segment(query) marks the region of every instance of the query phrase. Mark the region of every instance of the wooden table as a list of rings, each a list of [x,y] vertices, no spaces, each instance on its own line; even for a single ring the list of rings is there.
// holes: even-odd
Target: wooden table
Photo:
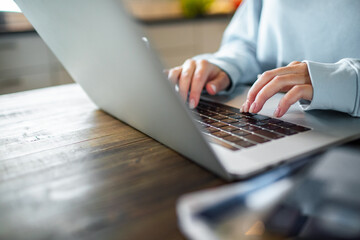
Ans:
[[[178,228],[175,208],[177,199],[183,194],[224,184],[224,181],[161,144],[98,109],[87,97],[77,84],[61,86],[1,96],[0,97],[0,239],[178,239],[184,239]]]

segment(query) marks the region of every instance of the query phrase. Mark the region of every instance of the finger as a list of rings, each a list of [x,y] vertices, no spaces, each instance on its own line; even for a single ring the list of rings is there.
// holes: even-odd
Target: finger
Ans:
[[[196,66],[195,61],[191,59],[189,59],[184,63],[180,77],[179,82],[179,92],[181,97],[185,102],[187,99],[187,98],[191,81],[193,77]]]
[[[245,112],[249,112],[250,106],[251,106],[250,101],[246,100],[244,104],[241,106],[240,111],[241,113]]]
[[[293,61],[289,64],[287,65],[290,66],[296,65],[302,63],[298,61]]]
[[[264,72],[261,76],[254,84],[251,88],[248,93],[247,99],[251,104],[255,100],[256,96],[261,89],[270,81],[275,77],[287,74],[291,74],[300,73],[301,71],[298,66],[294,65],[295,66],[287,66]]]
[[[250,106],[251,106],[251,102],[249,100],[249,96],[251,89],[251,87],[249,91],[250,92],[248,92],[246,100],[241,107],[240,110],[241,113],[245,112],[249,112]],[[261,78],[262,74],[258,74],[257,77],[257,79],[254,84]]]
[[[200,99],[200,96],[205,84],[208,80],[210,75],[212,75],[212,72],[216,71],[216,69],[214,65],[205,60],[200,60],[196,65],[196,69],[194,75],[192,79],[191,84],[189,99],[189,106],[190,108],[194,108],[197,106]]]
[[[225,72],[221,71],[217,76],[216,78],[210,81],[206,84],[206,88],[207,92],[211,95],[215,95],[217,93],[226,89],[230,86],[230,80],[228,76]]]
[[[175,86],[178,83],[180,75],[182,71],[182,67],[180,66],[178,67],[176,67],[172,69],[168,70],[168,78]]]
[[[291,105],[292,105],[301,99],[310,100],[312,100],[313,94],[313,87],[309,84],[306,84],[302,85],[297,85],[295,86],[281,99],[277,109],[275,110],[274,115],[276,117],[281,117],[287,112]]]
[[[305,76],[301,74],[287,74],[289,75],[285,75],[277,76],[274,78],[266,85],[260,90],[256,97],[256,98],[250,107],[249,112],[254,113],[258,113],[263,107],[266,101],[280,91],[285,88],[290,89],[294,86],[297,85],[301,85],[306,83]]]
[[[298,65],[299,71],[304,75],[305,83],[308,84],[312,84],[311,81],[308,69],[307,64],[302,62],[294,61],[289,64],[289,66],[294,65]],[[288,86],[290,87],[285,87],[280,90],[280,92],[284,92],[284,93],[289,91],[292,87],[293,86]]]

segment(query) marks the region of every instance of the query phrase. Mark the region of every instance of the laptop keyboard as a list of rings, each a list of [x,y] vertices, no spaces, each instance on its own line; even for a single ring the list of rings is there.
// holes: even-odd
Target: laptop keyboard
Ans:
[[[208,101],[201,99],[197,108],[192,111],[198,116],[197,121],[201,124],[203,133],[212,141],[234,151],[255,146],[256,145],[279,139],[311,130],[309,128],[262,115],[258,114],[244,113],[240,113],[239,109],[221,104]]]

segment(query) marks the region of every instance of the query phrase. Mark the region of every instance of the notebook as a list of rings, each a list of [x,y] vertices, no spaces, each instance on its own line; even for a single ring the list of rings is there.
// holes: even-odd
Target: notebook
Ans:
[[[305,113],[296,105],[292,106],[287,114],[281,120],[270,118],[281,96],[277,94],[267,102],[259,115],[242,115],[238,110],[245,99],[248,87],[240,87],[230,96],[205,97],[196,112],[189,110],[181,100],[174,87],[167,79],[163,72],[164,67],[155,51],[147,47],[141,39],[145,36],[141,27],[126,10],[121,1],[117,0],[14,0],[39,34],[58,58],[72,77],[84,90],[99,108],[178,152],[184,156],[225,179],[229,180],[246,178],[274,167],[291,162],[327,147],[357,138],[360,134],[360,120],[341,113],[326,111],[314,111]]]

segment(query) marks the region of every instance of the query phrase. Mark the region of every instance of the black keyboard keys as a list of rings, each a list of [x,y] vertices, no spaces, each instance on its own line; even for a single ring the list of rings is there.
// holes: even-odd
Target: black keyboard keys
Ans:
[[[230,136],[228,136],[224,138],[224,140],[234,143],[239,142],[237,141],[242,141],[244,140],[240,138],[232,135]]]
[[[232,132],[238,130],[238,128],[228,125],[228,126],[221,127],[221,129],[227,132]]]
[[[237,131],[233,131],[232,134],[239,136],[245,136],[251,134],[249,132],[242,130],[235,130]]]
[[[260,144],[310,130],[309,128],[266,116],[258,114],[244,113],[240,113],[238,109],[228,106],[207,101],[201,100],[196,110],[193,110],[195,114],[199,117],[199,121],[203,127],[202,131],[212,140],[232,150],[237,150],[250,147],[255,145]]]
[[[223,131],[219,131],[217,132],[213,132],[212,135],[220,138],[225,138],[226,137],[231,136],[231,135]]]
[[[248,125],[247,123],[241,122],[234,122],[236,123],[232,123],[231,125],[239,128],[242,128]]]
[[[261,128],[251,125],[248,125],[242,128],[242,129],[252,132],[259,130],[261,130]]]
[[[227,119],[223,119],[220,121],[230,124],[239,122],[237,120],[229,118],[225,118]]]
[[[208,119],[203,119],[202,122],[207,124],[211,124],[217,122],[217,121],[212,119],[206,118]]]
[[[255,119],[258,121],[262,121],[270,119],[269,117],[262,115],[255,115],[250,118]]]
[[[264,125],[261,127],[269,130],[274,130],[279,128],[279,126],[273,124],[269,124],[269,123]]]
[[[206,127],[205,129],[204,127],[205,132],[212,133],[219,131],[218,129],[211,127]]]
[[[231,114],[233,115],[228,115],[228,117],[235,119],[241,119],[244,117],[242,115],[238,114]]]
[[[226,126],[228,125],[222,122],[215,122],[210,124],[210,125],[214,127],[219,128]]]
[[[210,116],[214,119],[220,120],[225,119],[227,119],[227,117],[223,115],[217,114],[213,116]]]

